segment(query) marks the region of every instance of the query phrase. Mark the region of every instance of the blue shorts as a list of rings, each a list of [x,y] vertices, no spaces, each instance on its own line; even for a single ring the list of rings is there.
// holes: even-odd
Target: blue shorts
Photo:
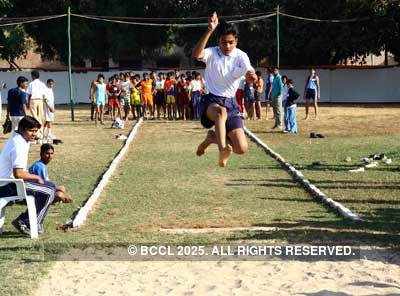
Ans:
[[[316,90],[314,89],[308,89],[307,88],[306,93],[305,99],[310,100],[316,100]]]
[[[205,128],[209,129],[214,126],[214,122],[208,118],[207,113],[207,108],[212,104],[217,104],[225,108],[227,112],[226,131],[228,133],[234,129],[243,128],[243,120],[240,115],[240,111],[235,98],[227,98],[219,96],[209,93],[210,94],[203,95],[200,102],[200,109],[201,123]]]

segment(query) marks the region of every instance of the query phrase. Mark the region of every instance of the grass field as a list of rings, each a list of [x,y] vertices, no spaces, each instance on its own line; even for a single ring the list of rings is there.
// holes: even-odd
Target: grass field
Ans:
[[[301,119],[304,114],[301,109],[299,116],[300,134],[294,136],[271,132],[272,120],[247,122],[248,126],[269,145],[299,169],[328,196],[342,203],[367,220],[360,224],[346,221],[316,202],[275,162],[252,143],[248,154],[241,157],[234,156],[225,170],[217,167],[216,147],[210,148],[205,157],[197,158],[193,152],[206,133],[197,122],[181,122],[149,121],[145,122],[123,162],[107,187],[85,226],[77,231],[64,232],[56,229],[58,225],[65,222],[90,194],[101,174],[121,147],[122,142],[114,139],[116,131],[106,127],[96,127],[87,120],[87,110],[77,110],[77,123],[68,122],[68,110],[60,110],[55,132],[66,144],[56,146],[56,158],[50,167],[51,178],[68,188],[75,200],[73,204],[53,206],[45,224],[46,232],[39,241],[33,242],[15,232],[9,222],[24,208],[17,205],[7,209],[5,232],[0,239],[0,270],[7,270],[7,276],[0,278],[0,295],[20,295],[28,293],[29,285],[36,285],[39,278],[48,272],[51,262],[43,261],[43,253],[61,254],[77,246],[95,244],[126,245],[132,243],[172,243],[201,244],[262,240],[293,243],[344,243],[390,247],[400,245],[399,229],[400,225],[400,124],[398,116],[400,110],[397,106],[376,108],[340,107],[322,107],[319,121],[311,119],[306,122]],[[233,234],[172,235],[159,232],[160,228],[236,227],[237,226],[278,226],[278,231],[264,232],[245,232]],[[360,174],[348,173],[349,169],[356,167],[360,158],[376,152],[383,152],[394,160],[393,164],[380,166]],[[323,133],[327,139],[310,140],[307,135],[312,131]],[[38,146],[33,146],[29,161],[34,161],[38,153]],[[344,162],[347,156],[352,157],[352,163]],[[313,166],[316,161],[322,164]]]

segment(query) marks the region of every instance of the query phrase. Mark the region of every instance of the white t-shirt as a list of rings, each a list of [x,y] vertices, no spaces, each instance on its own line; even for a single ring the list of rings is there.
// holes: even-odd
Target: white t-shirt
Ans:
[[[194,79],[190,82],[190,86],[189,87],[192,92],[201,91],[203,87],[202,86],[202,81]]]
[[[156,90],[164,90],[164,88],[165,80],[161,80],[157,79],[155,83],[156,83]]]
[[[27,91],[27,93],[32,96],[30,97],[33,99],[43,99],[43,97],[46,93],[47,89],[47,87],[43,82],[38,79],[36,79],[31,82],[30,81]]]
[[[17,168],[27,170],[28,156],[30,145],[30,143],[23,138],[19,133],[15,133],[10,139],[8,139],[0,154],[0,178],[4,178],[8,179],[10,178],[14,178],[13,173],[13,169]],[[6,184],[0,184],[1,186]]]
[[[234,49],[228,56],[223,54],[219,47],[206,48],[204,52],[204,57],[200,60],[206,63],[205,78],[207,89],[212,94],[229,98],[235,97],[236,90],[238,89],[240,82],[240,78],[245,75],[249,71],[254,71],[254,70],[246,53],[237,48]]]
[[[54,113],[50,111],[51,110],[47,107],[49,106],[54,110],[55,105],[54,98],[54,93],[52,88],[50,88],[46,87],[46,91],[45,95],[46,99],[45,109],[44,107],[45,113],[45,119],[50,122],[54,121]]]

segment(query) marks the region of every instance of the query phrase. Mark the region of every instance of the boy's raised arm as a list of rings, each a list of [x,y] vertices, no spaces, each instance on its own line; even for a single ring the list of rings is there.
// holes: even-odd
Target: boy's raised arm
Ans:
[[[199,60],[203,58],[204,58],[204,50],[210,37],[218,25],[219,21],[216,12],[214,12],[212,16],[209,18],[208,23],[208,27],[207,31],[206,31],[198,42],[193,50],[192,55],[193,58]]]

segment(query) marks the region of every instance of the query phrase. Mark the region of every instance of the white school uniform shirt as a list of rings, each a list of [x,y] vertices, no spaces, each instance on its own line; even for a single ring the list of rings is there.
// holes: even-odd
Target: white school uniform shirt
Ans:
[[[206,63],[205,76],[204,74],[207,90],[214,95],[230,98],[234,97],[239,86],[241,77],[245,75],[249,71],[254,71],[254,70],[246,53],[237,48],[236,48],[228,55],[224,55],[218,46],[216,47],[206,48],[204,51],[204,57],[200,60]]]
[[[189,87],[192,92],[201,91],[203,87],[202,86],[202,81],[194,79],[190,82],[190,86]]]
[[[52,88],[48,88],[46,85],[46,92],[45,94],[46,102],[44,110],[45,112],[45,120],[49,122],[53,122],[54,120],[54,113],[50,111],[49,106],[54,110],[55,105],[54,98],[54,93]]]
[[[34,99],[43,99],[43,96],[46,94],[47,90],[47,86],[41,80],[37,79],[34,80],[29,83],[29,85],[27,91],[28,95],[31,95],[31,98]]]
[[[13,169],[20,169],[27,170],[28,156],[30,145],[30,143],[23,138],[19,133],[14,133],[12,137],[8,139],[0,154],[0,178],[4,178],[8,179],[10,178],[14,179],[13,173]],[[0,186],[7,185],[5,184],[0,184]]]

